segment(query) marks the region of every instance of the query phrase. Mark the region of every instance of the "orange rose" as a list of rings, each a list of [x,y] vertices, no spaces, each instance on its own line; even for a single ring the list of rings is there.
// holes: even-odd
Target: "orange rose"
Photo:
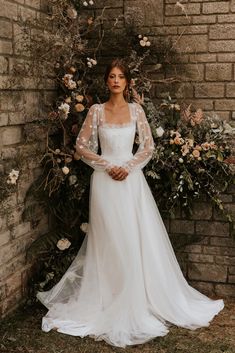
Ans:
[[[174,143],[178,145],[180,145],[184,143],[184,140],[178,136],[177,135],[174,139]]]
[[[84,111],[85,108],[83,104],[79,103],[78,102],[75,106],[75,110],[78,112],[80,112]]]
[[[200,156],[200,152],[196,149],[194,149],[192,153],[195,158],[199,158]]]

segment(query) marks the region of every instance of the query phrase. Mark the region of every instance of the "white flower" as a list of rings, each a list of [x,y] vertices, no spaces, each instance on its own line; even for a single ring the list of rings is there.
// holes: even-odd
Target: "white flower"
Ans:
[[[147,42],[148,41],[148,37],[144,36],[146,37],[143,37],[143,41]]]
[[[164,130],[161,126],[157,128],[156,127],[156,132],[158,137],[162,137],[163,133],[164,135]]]
[[[180,109],[181,109],[179,104],[174,104],[174,109],[178,111],[180,111]]]
[[[140,40],[140,42],[139,42],[142,47],[146,46],[146,42],[144,40]]]
[[[71,80],[73,77],[73,75],[71,74],[66,74],[64,75],[62,80],[65,81]]]
[[[83,6],[88,6],[88,5],[87,1],[84,1],[83,4]]]
[[[80,227],[81,230],[85,233],[89,232],[88,231],[89,225],[88,223],[82,223]]]
[[[62,250],[62,251],[69,248],[71,244],[71,243],[67,238],[64,238],[60,239],[57,243],[57,247],[60,249],[58,250]]]
[[[181,158],[179,158],[179,162],[182,163],[185,161]]]
[[[77,85],[75,81],[71,78],[73,78],[73,75],[71,74],[65,74],[63,78],[62,79],[62,80],[67,88],[71,89],[75,89]]]
[[[59,154],[61,152],[60,149],[56,149],[55,152],[55,154]]]
[[[94,5],[94,4],[93,0],[90,0],[89,3],[90,5]]]
[[[66,103],[61,103],[61,104],[58,108],[60,114],[66,119],[69,113],[70,109],[70,105]]]
[[[149,42],[148,40],[146,43],[146,47],[147,45],[149,47],[151,44],[150,40]]]
[[[72,80],[70,80],[69,82],[68,80],[67,87],[72,90],[76,88],[76,82]]]
[[[62,171],[66,176],[70,171],[70,169],[68,167],[64,166],[62,169]]]
[[[70,175],[69,178],[69,185],[74,185],[75,184],[77,180],[77,176],[75,175]]]
[[[19,174],[19,171],[14,169],[13,168],[9,174],[10,177],[14,177],[18,178]]]
[[[12,169],[8,176],[7,183],[8,184],[12,184],[16,185],[17,180],[19,176],[19,171],[14,169]]]
[[[91,68],[94,64],[94,66],[97,65],[97,61],[94,59],[87,57],[87,63],[88,67],[90,67]]]
[[[78,14],[77,15],[77,11],[72,7],[69,7],[67,10],[67,16],[71,19],[76,19]]]
[[[139,33],[138,38],[141,39],[142,37],[141,33],[140,35]]]
[[[93,65],[97,65],[97,61],[94,59],[90,59],[90,61],[92,64]]]

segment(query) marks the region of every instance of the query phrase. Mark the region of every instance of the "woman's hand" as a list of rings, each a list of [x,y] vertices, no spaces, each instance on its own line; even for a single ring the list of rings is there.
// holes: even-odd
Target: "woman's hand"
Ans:
[[[107,171],[110,176],[115,180],[121,181],[125,179],[127,178],[125,177],[127,177],[129,173],[127,172],[125,168],[116,166],[114,167],[113,167]]]

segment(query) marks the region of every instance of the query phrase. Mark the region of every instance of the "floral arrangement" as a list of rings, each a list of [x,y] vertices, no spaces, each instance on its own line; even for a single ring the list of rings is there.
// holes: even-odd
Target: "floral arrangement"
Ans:
[[[228,163],[228,159],[231,154],[231,149],[227,138],[235,133],[235,129],[230,126],[227,122],[223,121],[217,116],[211,117],[204,114],[200,108],[191,112],[191,104],[187,107],[182,107],[168,96],[162,103],[157,110],[152,104],[151,100],[147,100],[145,107],[147,115],[151,117],[151,125],[156,147],[152,159],[146,168],[146,175],[153,190],[155,196],[161,210],[174,217],[174,213],[177,207],[181,206],[185,214],[189,217],[192,213],[193,201],[203,195],[207,195],[212,202],[223,212],[229,222],[232,222],[231,214],[227,213],[220,198],[220,193],[226,190],[228,186],[233,182],[234,176],[233,166]]]
[[[31,187],[26,196],[24,217],[27,221],[33,219],[35,208],[41,205],[50,216],[51,229],[32,243],[28,255],[35,255],[41,260],[36,263],[37,270],[32,278],[32,289],[37,290],[44,290],[55,284],[67,268],[76,254],[88,229],[89,180],[92,170],[81,161],[75,150],[75,140],[89,108],[92,104],[106,100],[105,87],[102,76],[102,56],[109,52],[110,38],[104,31],[100,31],[100,23],[105,21],[105,10],[96,18],[82,14],[82,9],[94,5],[93,1],[50,0],[51,10],[49,20],[52,24],[52,30],[29,47],[32,57],[32,63],[37,60],[38,76],[40,79],[46,67],[50,77],[58,83],[58,93],[57,98],[52,105],[48,105],[48,114],[44,121],[39,121],[47,128],[46,148],[41,160],[43,172]],[[145,174],[161,211],[166,211],[172,216],[179,205],[190,214],[193,200],[205,194],[226,214],[219,195],[232,181],[232,171],[229,164],[225,163],[231,152],[225,136],[233,131],[217,117],[213,118],[204,115],[200,109],[192,111],[191,107],[184,107],[167,95],[159,105],[155,104],[151,96],[151,89],[156,82],[171,83],[180,81],[180,77],[157,78],[158,72],[162,73],[170,62],[170,58],[174,58],[178,55],[173,51],[171,43],[154,42],[134,27],[129,13],[126,22],[131,24],[123,29],[123,36],[119,34],[115,37],[115,28],[118,18],[110,30],[112,34],[112,53],[118,48],[125,37],[126,44],[119,55],[125,59],[131,71],[133,78],[128,100],[138,102],[143,105],[150,123],[156,147],[153,157],[145,169]],[[9,180],[16,181],[18,177],[14,171]],[[138,135],[135,140],[137,148],[138,142]],[[232,221],[228,214],[228,220]]]

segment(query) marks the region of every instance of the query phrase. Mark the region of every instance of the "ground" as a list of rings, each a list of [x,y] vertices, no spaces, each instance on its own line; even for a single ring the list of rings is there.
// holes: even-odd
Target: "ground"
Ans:
[[[119,348],[110,346],[102,341],[95,341],[91,338],[81,338],[64,335],[54,331],[47,333],[42,332],[40,327],[41,323],[41,318],[46,312],[44,308],[39,304],[29,307],[23,307],[3,320],[0,325],[0,353],[223,353],[235,353],[235,300],[225,300],[225,308],[213,321],[209,327],[199,329],[192,331],[172,326],[167,336],[155,339],[145,344],[126,348]]]

